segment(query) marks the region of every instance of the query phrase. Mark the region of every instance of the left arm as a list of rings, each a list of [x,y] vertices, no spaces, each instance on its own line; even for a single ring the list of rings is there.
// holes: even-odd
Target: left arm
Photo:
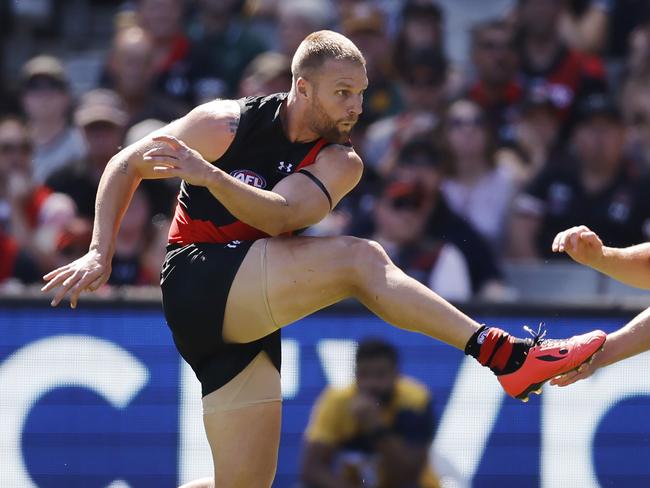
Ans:
[[[153,149],[144,156],[153,166],[153,171],[163,177],[179,177],[191,184],[206,187],[219,202],[227,208],[230,213],[243,222],[273,236],[312,225],[318,222],[330,212],[329,202],[320,188],[304,174],[296,173],[284,178],[271,190],[263,190],[246,184],[206,161],[199,153],[173,137],[163,136],[156,139],[167,143],[165,147]],[[352,148],[339,145],[333,145],[321,150],[314,164],[306,169],[321,181],[331,195],[333,207],[350,191],[356,186],[362,174],[362,161]]]

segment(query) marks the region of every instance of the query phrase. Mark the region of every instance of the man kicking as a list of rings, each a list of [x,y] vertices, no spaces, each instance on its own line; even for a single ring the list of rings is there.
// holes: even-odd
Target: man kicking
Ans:
[[[298,48],[292,60],[293,81],[290,92],[237,100],[217,100],[198,107],[154,134],[120,151],[108,164],[98,190],[92,243],[87,255],[46,275],[44,291],[58,289],[52,303],[55,307],[67,293],[74,309],[82,290],[96,290],[109,276],[115,238],[122,216],[141,178],[182,178],[176,214],[170,229],[168,250],[161,277],[164,312],[179,352],[192,367],[202,385],[204,422],[214,461],[215,483],[217,487],[269,487],[274,477],[280,433],[280,329],[311,313],[352,296],[388,323],[438,339],[464,351],[493,371],[508,394],[524,401],[548,379],[577,368],[603,346],[605,334],[599,331],[561,341],[545,341],[540,330],[529,339],[517,339],[500,329],[480,325],[394,266],[382,248],[376,242],[350,237],[296,237],[291,234],[319,221],[359,182],[363,164],[349,142],[350,133],[361,112],[363,93],[368,83],[363,55],[348,38],[328,30],[311,33]]]

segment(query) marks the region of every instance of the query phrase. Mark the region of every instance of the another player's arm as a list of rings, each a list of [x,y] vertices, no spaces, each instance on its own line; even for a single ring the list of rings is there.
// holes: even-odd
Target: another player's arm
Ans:
[[[144,158],[157,167],[153,171],[163,176],[179,176],[191,184],[204,186],[227,208],[229,212],[243,222],[274,236],[315,224],[327,215],[333,206],[357,185],[362,173],[362,161],[352,148],[339,145],[331,145],[320,151],[314,164],[305,169],[321,183],[331,198],[331,204],[322,188],[309,176],[299,172],[286,177],[271,190],[264,190],[250,186],[205,161],[199,153],[177,139],[165,137],[158,140],[168,142],[168,147],[150,151]]]
[[[625,248],[615,248],[604,246],[598,235],[585,226],[577,226],[558,233],[552,245],[552,251],[557,252],[565,252],[577,262],[591,267],[611,277],[628,285],[646,289],[650,289],[650,242]]]
[[[80,258],[45,275],[46,284],[42,291],[48,291],[60,287],[51,304],[56,306],[68,292],[70,296],[71,306],[75,307],[80,294],[84,289],[95,290],[109,279],[111,269],[110,265],[114,251],[114,243],[122,218],[141,179],[165,177],[155,171],[151,164],[145,162],[143,155],[149,151],[164,144],[149,136],[123,149],[109,161],[101,178],[96,199],[94,225],[91,243],[88,253]],[[233,101],[218,101],[199,106],[184,117],[175,121],[158,131],[157,134],[166,134],[180,138],[195,147],[211,160],[219,158],[231,144],[236,131],[239,119],[239,105]]]

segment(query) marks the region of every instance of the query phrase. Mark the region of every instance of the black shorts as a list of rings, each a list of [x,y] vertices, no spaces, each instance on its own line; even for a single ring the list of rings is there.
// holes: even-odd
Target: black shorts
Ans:
[[[206,395],[225,385],[239,373],[263,350],[267,353],[276,368],[280,371],[281,355],[280,330],[256,341],[243,344],[225,343],[222,336],[223,322],[227,298],[234,278],[243,260],[254,241],[234,241],[228,244],[198,243],[181,246],[170,245],[161,271],[161,282],[163,305],[166,321],[172,332],[177,349],[194,371],[202,386],[202,396]]]

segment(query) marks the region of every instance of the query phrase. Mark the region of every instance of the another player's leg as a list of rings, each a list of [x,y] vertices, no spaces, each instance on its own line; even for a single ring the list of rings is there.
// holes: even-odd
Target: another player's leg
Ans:
[[[465,351],[498,375],[501,383],[510,395],[524,399],[548,379],[577,367],[592,356],[602,345],[606,336],[600,332],[563,341],[545,341],[540,333],[532,339],[516,339],[500,329],[481,326],[423,285],[409,277],[394,265],[380,246],[370,241],[351,237],[319,238],[268,238],[255,243],[244,260],[231,287],[226,309],[223,332],[225,341],[247,342],[263,337],[277,329],[347,297],[355,297],[378,316],[397,327],[426,334]]]

